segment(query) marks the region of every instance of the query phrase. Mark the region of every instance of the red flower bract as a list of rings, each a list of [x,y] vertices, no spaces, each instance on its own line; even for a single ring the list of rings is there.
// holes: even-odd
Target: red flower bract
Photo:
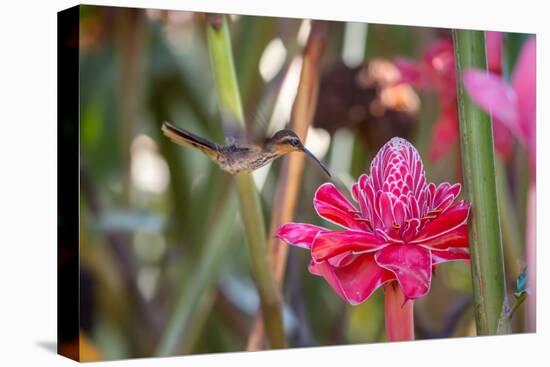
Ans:
[[[395,137],[384,145],[371,163],[369,175],[363,174],[352,188],[352,196],[357,205],[352,204],[331,182],[321,185],[315,193],[313,204],[318,214],[323,218],[344,228],[344,230],[331,230],[309,224],[289,223],[278,229],[277,236],[289,244],[308,249],[311,253],[310,272],[323,277],[343,299],[352,304],[363,303],[380,285],[396,279],[407,299],[416,299],[429,293],[433,267],[446,261],[469,260],[467,224],[470,206],[464,201],[454,202],[461,189],[460,184],[443,183],[437,186],[433,183],[427,183],[422,161],[417,151],[408,141]]]
[[[395,63],[401,75],[399,83],[406,83],[418,88],[436,91],[440,104],[440,113],[434,125],[429,155],[432,160],[438,160],[445,156],[459,139],[457,102],[453,43],[449,37],[434,41],[424,52],[421,61],[417,62],[402,58],[396,58]],[[490,72],[500,74],[501,70],[503,33],[498,32],[486,32],[487,59]],[[503,158],[508,159],[512,151],[512,135],[498,122],[494,127],[494,140],[497,151]]]

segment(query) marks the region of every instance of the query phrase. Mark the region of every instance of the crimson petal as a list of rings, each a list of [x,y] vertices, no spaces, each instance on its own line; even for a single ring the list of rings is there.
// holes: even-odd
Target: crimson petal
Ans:
[[[450,205],[460,193],[461,189],[460,182],[452,185],[446,182],[439,185],[436,190],[432,205],[433,209],[446,210]]]
[[[356,220],[356,214],[359,213],[356,209],[338,190],[332,183],[325,183],[318,188],[315,194],[313,202],[315,209],[319,216],[329,221],[344,227],[352,229],[366,229],[366,224]]]
[[[457,121],[458,119],[455,105],[451,105],[451,106],[443,108],[438,120],[435,122],[431,140],[431,145],[429,155],[431,159],[437,161],[447,154],[458,139],[458,125]]]
[[[420,231],[418,235],[411,241],[409,243],[414,244],[425,243],[434,240],[434,239],[454,230],[463,225],[467,222],[470,207],[466,202],[460,201],[443,212],[436,218],[432,221],[428,222]]]
[[[312,258],[308,266],[308,270],[311,274],[319,276],[323,276],[322,275],[320,271],[321,266],[318,262],[317,264]]]
[[[423,67],[414,61],[402,58],[399,58],[394,62],[400,73],[400,78],[398,83],[406,83],[419,88],[425,88],[429,87],[429,81],[427,77],[427,73]]]
[[[420,246],[427,248],[431,250],[446,250],[450,248],[467,248],[469,245],[468,231],[468,227],[465,223],[457,228],[442,235],[418,244]]]
[[[352,251],[354,253],[359,253],[375,251],[388,244],[387,242],[375,235],[367,232],[346,230],[348,231],[328,231],[319,233],[312,243],[311,250],[312,258],[319,262],[346,252]]]
[[[464,248],[451,248],[445,251],[432,251],[432,266],[440,264],[444,262],[462,260],[466,261],[470,259],[470,255],[468,250]]]
[[[499,74],[502,72],[502,60],[501,60],[503,41],[503,33],[499,32],[489,31],[485,32],[487,55],[487,66],[490,71]]]
[[[348,251],[327,259],[328,263],[333,266],[336,267],[342,267],[348,265],[352,262],[358,257],[356,256],[362,256],[359,254],[355,254],[350,251]]]
[[[327,229],[320,227],[308,224],[298,223],[287,223],[279,228],[276,234],[278,238],[292,245],[303,248],[309,249],[315,238],[319,232],[327,231]]]
[[[350,304],[357,305],[363,302],[378,288],[386,282],[396,278],[391,272],[390,272],[378,266],[372,254],[365,254],[357,257],[351,264],[344,267],[333,267],[327,262],[317,262],[313,261],[310,263],[309,270],[312,274],[323,276],[325,279],[337,293],[341,297]]]
[[[430,250],[414,245],[392,245],[382,249],[375,254],[376,263],[380,266],[394,273],[404,294],[407,299],[417,299],[427,294],[430,288],[431,279],[432,257]]]

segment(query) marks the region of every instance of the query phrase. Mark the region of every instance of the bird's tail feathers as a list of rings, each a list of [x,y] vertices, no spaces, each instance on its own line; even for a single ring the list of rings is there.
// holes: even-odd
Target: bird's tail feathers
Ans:
[[[173,142],[179,145],[197,148],[209,157],[209,158],[214,159],[216,158],[218,148],[216,144],[211,142],[188,131],[177,127],[165,121],[162,126],[162,132]]]

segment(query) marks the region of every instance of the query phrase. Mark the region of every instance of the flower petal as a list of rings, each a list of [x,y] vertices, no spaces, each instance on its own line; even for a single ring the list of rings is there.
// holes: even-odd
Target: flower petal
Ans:
[[[391,228],[393,223],[395,223],[394,219],[393,206],[391,198],[391,194],[387,192],[382,192],[380,196],[379,203],[379,211],[382,221],[383,225],[387,228]]]
[[[501,122],[497,119],[493,119],[493,128],[494,142],[497,152],[501,155],[504,160],[510,159],[512,152],[512,147],[513,137],[509,129]]]
[[[308,249],[310,248],[313,241],[319,232],[327,231],[327,229],[309,224],[297,223],[287,223],[279,228],[276,234],[278,238],[292,245],[303,248]]]
[[[335,256],[330,258],[327,260],[329,264],[335,267],[342,267],[348,265],[355,260],[357,256],[361,256],[362,255],[355,254],[350,251],[348,251]]]
[[[466,261],[470,260],[470,255],[468,250],[463,248],[453,248],[446,251],[432,251],[432,266],[434,266],[445,262],[452,261],[462,260]]]
[[[344,227],[344,228],[357,229],[366,229],[367,225],[363,222],[356,220],[357,209],[346,199],[332,183],[325,183],[318,188],[315,194],[313,202],[315,209],[319,216],[329,221]]]
[[[453,186],[446,182],[445,182],[438,185],[435,192],[431,208],[434,209],[442,211],[446,210],[460,193],[461,189],[460,183],[455,183]]]
[[[432,270],[431,251],[419,246],[411,245],[392,245],[382,249],[375,254],[375,260],[378,265],[394,273],[407,299],[417,299],[427,294],[430,288]]]
[[[530,173],[534,179],[536,175],[536,64],[536,48],[535,37],[531,37],[523,46],[512,77],[514,89],[518,99],[519,121],[520,127],[529,153]]]
[[[408,242],[412,244],[426,243],[446,234],[447,233],[452,231],[465,224],[468,218],[470,207],[465,201],[460,201],[447,209],[447,210],[443,212],[435,219],[425,224],[416,237],[412,241]]]
[[[479,106],[506,125],[514,133],[520,133],[519,118],[517,106],[517,95],[513,88],[504,81],[500,76],[495,74],[473,69],[469,69],[464,72],[464,86],[471,97]]]
[[[365,254],[357,257],[351,264],[344,267],[333,267],[327,261],[319,262],[311,261],[309,269],[311,273],[323,276],[331,286],[344,300],[353,305],[359,304],[363,302],[378,288],[386,282],[396,278],[391,272],[379,267],[375,261],[372,254]]]
[[[430,87],[430,85],[427,73],[423,66],[413,61],[403,58],[397,58],[394,63],[398,69],[400,73],[400,78],[397,83],[406,83],[419,88],[426,88]]]
[[[308,270],[311,274],[319,276],[322,276],[320,270],[323,265],[320,264],[315,262],[313,259],[311,259],[308,266]]]
[[[403,231],[402,232],[402,237],[404,241],[408,242],[417,235],[419,227],[420,227],[420,220],[417,218],[412,218],[406,223]]]
[[[526,41],[522,48],[512,76],[514,90],[517,97],[521,129],[525,137],[528,137],[530,130],[535,128],[536,112],[536,46],[535,37],[532,37]]]
[[[468,227],[465,223],[459,227],[442,235],[418,244],[420,246],[427,248],[431,250],[446,250],[450,248],[469,248]]]
[[[436,161],[440,159],[449,152],[452,147],[458,140],[458,119],[456,109],[454,105],[442,109],[441,114],[435,124],[432,135],[429,155],[432,160]]]
[[[503,33],[499,32],[490,31],[486,31],[485,34],[487,53],[487,65],[489,70],[499,75],[502,71],[502,51],[503,37]]]
[[[312,258],[319,262],[346,252],[352,251],[354,254],[378,250],[388,243],[371,233],[360,231],[328,231],[319,233],[313,242],[311,249]]]

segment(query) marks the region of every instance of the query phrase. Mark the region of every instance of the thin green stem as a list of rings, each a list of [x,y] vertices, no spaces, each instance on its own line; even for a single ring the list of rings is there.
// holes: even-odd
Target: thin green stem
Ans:
[[[503,245],[506,269],[508,271],[509,279],[516,279],[522,271],[525,265],[524,259],[523,248],[524,241],[521,235],[515,207],[512,201],[512,197],[508,185],[505,164],[500,158],[495,161],[496,167],[496,173],[498,197],[500,203],[499,208],[502,224]]]
[[[227,254],[231,244],[227,237],[227,233],[235,226],[236,222],[234,214],[236,209],[236,202],[231,195],[221,209],[220,215],[215,224],[216,231],[211,232],[210,237],[205,241],[206,245],[191,279],[187,282],[182,283],[182,287],[172,315],[158,346],[156,356],[168,356],[173,355],[181,349],[182,343],[182,338],[187,332],[194,317],[196,317],[198,307],[203,302],[205,295],[217,278],[218,273],[217,270]]]
[[[237,82],[232,52],[231,43],[226,17],[218,14],[207,14],[207,34],[208,46],[213,75],[218,94],[220,106],[222,113],[229,113],[232,118],[244,128],[244,116],[239,89]]]
[[[269,258],[264,217],[261,209],[259,197],[251,173],[239,173],[234,176],[237,189],[241,216],[245,229],[250,257],[252,273],[259,293],[262,313],[269,343],[272,348],[284,348],[286,345],[282,320],[280,291],[277,285]],[[212,14],[207,16],[207,37],[212,69],[219,97],[222,115],[231,121],[235,120],[240,126],[241,131],[245,127],[243,110],[235,72],[227,20],[225,16]]]
[[[483,31],[453,30],[453,40],[454,40],[458,103],[463,171],[466,196],[472,206],[469,233],[477,335],[488,335],[497,333],[500,315],[507,309],[504,266],[495,177],[494,150],[491,119],[466,94],[462,81],[463,71],[468,68],[486,69],[485,41]]]

